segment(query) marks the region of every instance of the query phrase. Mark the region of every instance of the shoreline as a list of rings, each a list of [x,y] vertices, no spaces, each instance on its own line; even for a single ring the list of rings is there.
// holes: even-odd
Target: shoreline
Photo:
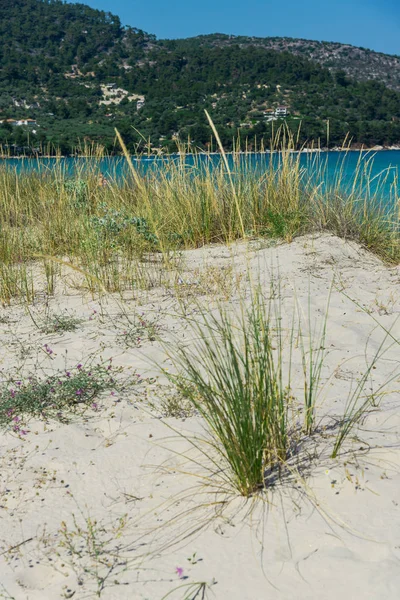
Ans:
[[[330,149],[326,148],[307,148],[300,150],[289,150],[288,152],[292,154],[303,154],[344,153],[355,152],[359,153],[380,152],[400,152],[400,146],[376,146],[368,148],[364,147],[359,148],[351,147],[347,148],[335,147]],[[123,154],[112,154],[101,158],[88,155],[20,155],[18,156],[0,155],[0,160],[4,161],[9,160],[14,160],[71,159],[90,159],[101,160],[109,158],[124,158]],[[144,160],[166,158],[182,156],[222,156],[220,151],[212,152],[164,153],[136,155],[129,155],[135,161]],[[262,151],[227,151],[224,153],[228,156],[238,155],[242,156],[280,154],[279,150],[266,150]]]

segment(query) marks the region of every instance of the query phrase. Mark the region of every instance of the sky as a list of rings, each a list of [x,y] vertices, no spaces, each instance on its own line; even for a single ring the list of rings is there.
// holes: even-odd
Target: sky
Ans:
[[[130,25],[154,34],[159,38],[181,38],[210,33],[223,33],[250,36],[284,36],[346,43],[392,54],[400,55],[400,0],[142,0],[79,0],[82,2],[96,8],[117,14],[124,25]]]

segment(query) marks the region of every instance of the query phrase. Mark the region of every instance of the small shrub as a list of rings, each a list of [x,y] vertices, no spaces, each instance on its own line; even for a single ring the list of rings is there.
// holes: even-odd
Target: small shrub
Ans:
[[[119,236],[130,227],[133,227],[138,235],[142,236],[145,241],[154,246],[158,244],[158,239],[156,235],[151,232],[148,222],[143,217],[130,216],[122,210],[111,209],[104,202],[101,206],[102,214],[100,217],[96,216],[91,219],[92,224],[98,236],[102,238],[111,239],[112,244],[117,245]]]
[[[71,204],[76,208],[81,209],[87,207],[88,201],[88,188],[87,184],[84,180],[80,179],[76,179],[64,182],[64,187],[70,199]]]

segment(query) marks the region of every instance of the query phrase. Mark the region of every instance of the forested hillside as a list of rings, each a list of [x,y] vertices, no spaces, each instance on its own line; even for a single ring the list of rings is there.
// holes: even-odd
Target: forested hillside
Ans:
[[[349,46],[283,38],[246,38],[221,35],[205,36],[183,40],[156,40],[155,36],[131,27],[122,27],[118,17],[80,4],[69,4],[56,0],[0,0],[0,143],[12,152],[53,145],[65,153],[71,152],[78,142],[101,143],[111,152],[114,146],[114,127],[118,127],[131,150],[148,144],[152,149],[176,150],[176,139],[189,139],[201,148],[209,147],[210,131],[205,118],[204,108],[211,113],[227,150],[238,135],[252,147],[263,142],[267,146],[273,131],[284,122],[294,131],[299,131],[299,144],[319,140],[323,147],[337,145],[349,134],[354,144],[400,144],[400,59]],[[29,125],[16,125],[15,120],[32,119]],[[284,107],[286,116],[275,112],[279,106]]]

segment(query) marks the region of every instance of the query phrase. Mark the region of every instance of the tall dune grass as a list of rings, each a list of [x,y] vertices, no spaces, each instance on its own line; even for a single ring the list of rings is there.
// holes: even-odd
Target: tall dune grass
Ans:
[[[325,346],[331,290],[328,295],[325,313],[316,325],[310,313],[305,331],[300,313],[283,316],[280,289],[275,296],[274,285],[265,296],[260,285],[252,286],[250,297],[229,305],[218,300],[212,309],[197,304],[196,318],[182,316],[190,334],[188,342],[179,341],[164,347],[174,366],[172,373],[167,368],[164,373],[180,390],[191,406],[203,418],[206,433],[189,439],[208,462],[212,477],[222,482],[222,489],[231,489],[243,496],[248,497],[273,485],[284,471],[293,474],[299,466],[309,463],[313,454],[310,450],[312,437],[314,442],[321,441],[323,431],[325,443],[330,431],[330,459],[339,457],[346,441],[372,407],[377,407],[380,398],[399,374],[397,367],[375,391],[371,392],[371,374],[390,349],[399,343],[388,330],[384,330],[384,335],[377,351],[368,359],[366,368],[354,387],[351,383],[342,413],[332,418],[317,413],[327,352]],[[304,390],[303,401],[301,397],[300,389]],[[303,366],[296,370],[296,363]]]
[[[100,154],[98,150],[70,176],[67,172],[62,158],[56,159],[53,169],[42,168],[34,172],[17,173],[4,165],[0,165],[0,253],[1,275],[0,294],[3,301],[25,293],[32,274],[32,261],[49,262],[52,256],[65,261],[88,274],[87,284],[91,288],[119,291],[137,285],[143,257],[156,251],[165,257],[171,251],[217,242],[225,243],[254,236],[274,237],[289,241],[299,235],[316,231],[326,231],[357,241],[389,262],[400,262],[399,202],[394,185],[390,200],[382,199],[385,174],[377,185],[371,177],[371,161],[360,159],[351,187],[344,182],[343,170],[339,166],[334,178],[326,179],[327,165],[316,154],[311,156],[307,170],[300,164],[300,154],[294,152],[295,140],[278,134],[271,144],[271,159],[265,169],[253,169],[248,154],[236,152],[230,159],[217,162],[209,156],[193,153],[189,165],[186,159],[187,147],[182,147],[181,155],[173,160],[158,160],[146,171],[132,164],[118,176],[111,173],[106,187],[98,186]]]

